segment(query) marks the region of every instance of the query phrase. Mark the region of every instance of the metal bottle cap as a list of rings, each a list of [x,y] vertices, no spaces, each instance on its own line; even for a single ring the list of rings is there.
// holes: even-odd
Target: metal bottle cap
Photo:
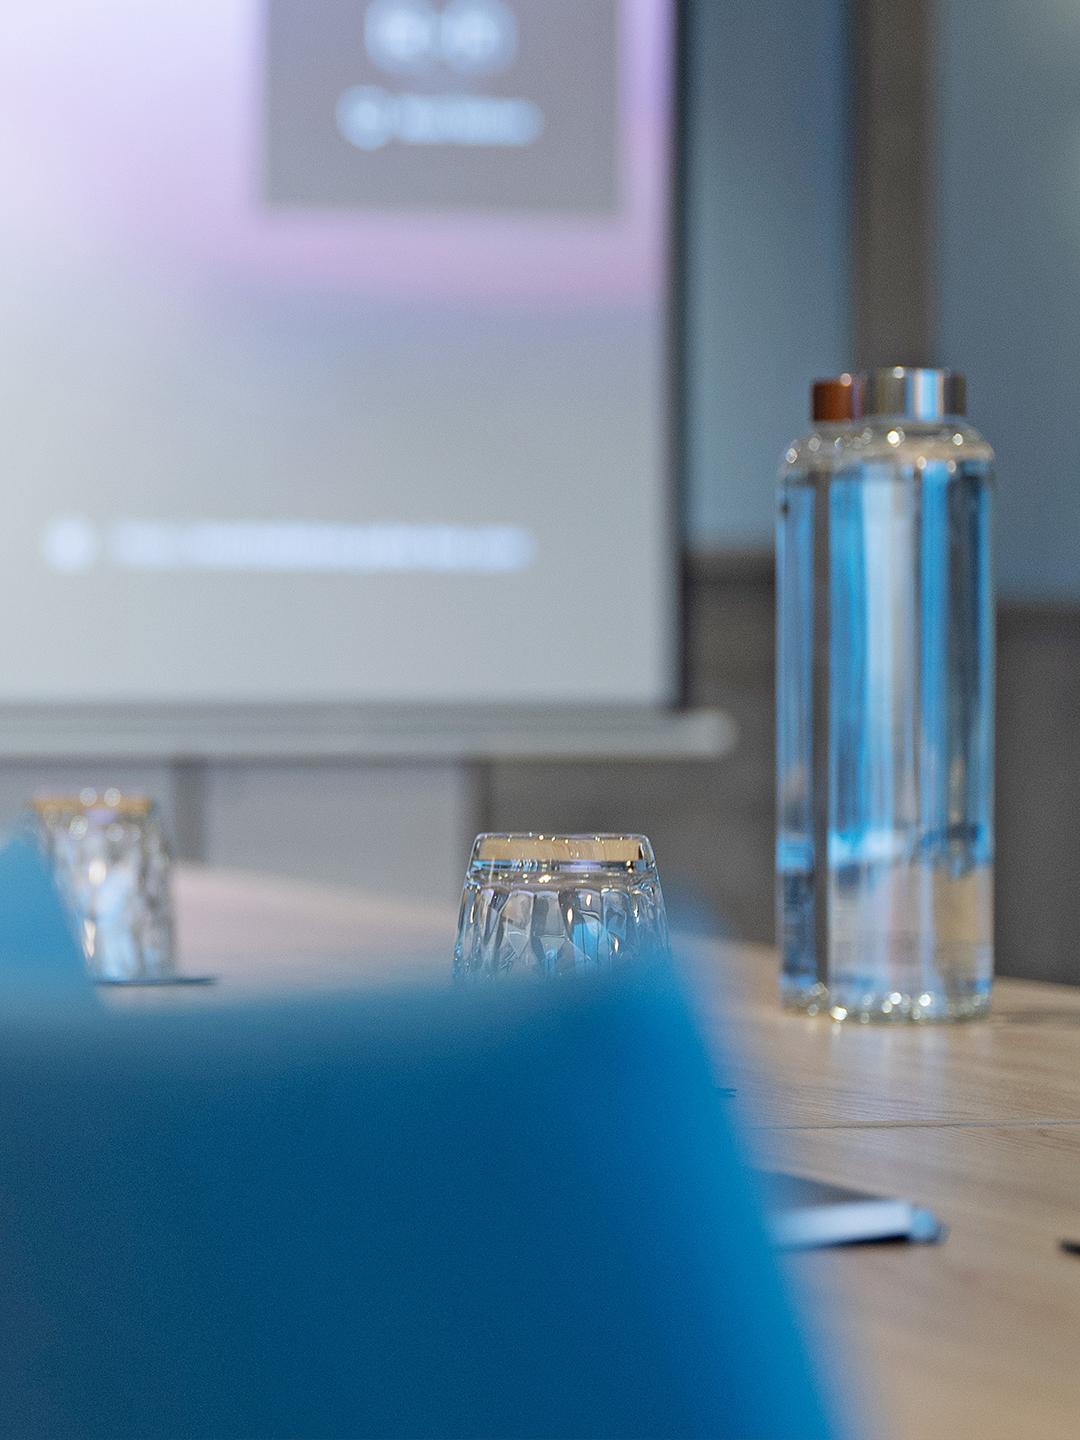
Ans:
[[[814,381],[811,388],[811,416],[814,421],[831,422],[850,421],[860,414],[861,382],[853,375],[846,373],[839,376]]]
[[[881,415],[902,417],[909,420],[930,422],[966,413],[966,384],[963,374],[952,370],[901,366],[872,370],[864,381],[863,412],[866,416]]]

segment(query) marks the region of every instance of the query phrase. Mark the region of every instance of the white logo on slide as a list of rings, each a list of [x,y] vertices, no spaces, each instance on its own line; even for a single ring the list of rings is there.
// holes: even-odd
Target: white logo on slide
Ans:
[[[372,61],[382,69],[398,74],[419,74],[429,69],[437,59],[439,16],[428,0],[375,0],[367,9],[365,20],[365,44]]]
[[[340,95],[336,108],[336,118],[339,131],[346,140],[361,149],[372,151],[380,149],[396,136],[397,105],[394,97],[378,87],[366,86],[354,86]]]
[[[492,74],[506,69],[514,62],[517,52],[517,26],[515,16],[501,0],[452,0],[443,14],[440,28],[443,60],[462,74],[475,76]]]
[[[41,548],[43,557],[50,568],[57,572],[69,574],[83,573],[92,568],[98,559],[101,547],[97,529],[91,521],[83,516],[70,515],[57,518],[46,527],[41,539]]]
[[[376,66],[390,73],[413,76],[428,74],[442,65],[466,77],[488,76],[507,69],[515,60],[518,46],[517,19],[504,0],[453,0],[441,11],[429,0],[373,0],[366,11],[364,33],[367,52]]]
[[[379,87],[353,86],[340,96],[336,108],[336,121],[342,137],[362,150],[375,151],[394,141],[408,146],[525,147],[535,142],[544,130],[544,115],[534,103],[522,98],[464,94],[460,95],[392,94]]]

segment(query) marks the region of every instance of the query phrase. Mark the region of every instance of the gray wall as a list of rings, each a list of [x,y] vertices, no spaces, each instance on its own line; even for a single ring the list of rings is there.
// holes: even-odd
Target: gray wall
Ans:
[[[772,486],[778,458],[791,437],[806,428],[808,380],[852,367],[848,236],[848,131],[846,27],[842,0],[771,0],[767,3],[691,0],[688,9],[687,419],[687,534],[693,549],[772,547]]]
[[[936,72],[940,124],[939,171],[940,352],[945,361],[969,372],[973,417],[997,449],[999,479],[997,525],[1001,593],[1029,599],[1080,599],[1080,5],[1060,0],[938,0],[939,48]]]
[[[133,793],[149,793],[159,802],[164,826],[179,857],[212,864],[360,888],[378,893],[448,903],[457,899],[470,841],[479,827],[470,765],[451,762],[264,761],[168,764],[151,762],[8,760],[0,763],[0,829],[16,821],[30,797],[41,792],[72,793],[88,786],[100,789],[113,785]]]
[[[505,829],[646,831],[653,840],[668,900],[678,921],[747,939],[771,941],[773,933],[774,772],[773,721],[774,618],[771,556],[689,560],[686,590],[688,697],[691,704],[720,707],[735,720],[739,739],[734,753],[714,761],[672,759],[656,763],[497,763],[487,770],[482,812],[486,828]]]
[[[937,177],[939,352],[943,360],[969,372],[973,417],[996,447],[998,461],[996,534],[1000,593],[997,800],[998,879],[997,920],[999,962],[1004,971],[1080,982],[1080,824],[1080,367],[1080,7],[1068,0],[936,0],[937,49],[932,58],[938,120]]]
[[[969,374],[972,416],[999,452],[998,565],[1001,594],[1008,600],[1080,601],[1080,263],[1080,6],[1060,0],[858,0],[849,7],[856,35],[849,41],[842,0],[777,0],[766,6],[689,0],[687,524],[689,544],[699,552],[771,546],[771,482],[775,456],[804,420],[807,379],[851,366],[856,330],[863,362],[949,363]],[[895,245],[915,245],[926,263],[907,265]],[[862,68],[862,85],[847,79],[852,45]],[[850,246],[847,220],[852,189],[858,203]],[[852,275],[860,279],[858,316],[850,303]]]

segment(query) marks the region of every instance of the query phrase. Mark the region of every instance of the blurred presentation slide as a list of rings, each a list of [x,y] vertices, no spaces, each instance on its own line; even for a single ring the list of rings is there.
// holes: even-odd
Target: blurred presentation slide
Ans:
[[[660,704],[675,698],[676,542],[670,433],[675,0],[100,0],[11,0],[0,55],[0,369],[8,500],[0,527],[0,566],[10,619],[0,634],[0,703],[82,703],[100,701]]]

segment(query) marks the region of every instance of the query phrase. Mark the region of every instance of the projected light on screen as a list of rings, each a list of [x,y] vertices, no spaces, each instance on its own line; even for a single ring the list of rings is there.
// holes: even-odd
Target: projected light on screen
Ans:
[[[100,528],[84,516],[65,516],[51,523],[42,536],[42,555],[49,566],[60,574],[84,574],[99,563],[133,571],[195,571],[333,574],[427,573],[498,574],[524,570],[534,561],[535,549],[530,532],[515,526],[313,524],[309,522],[172,522],[123,519]]]
[[[518,28],[516,12],[503,0],[453,0],[441,8],[430,0],[373,0],[364,13],[364,34],[366,47],[371,60],[384,71],[407,75],[430,75],[442,65],[466,77],[489,76],[509,68],[518,56]]]
[[[0,62],[0,295],[0,364],[10,502],[0,534],[0,570],[23,623],[0,632],[0,701],[167,700],[650,703],[668,699],[673,681],[673,548],[667,461],[673,0],[198,0],[113,0],[105,7],[72,7],[67,0],[18,0],[7,10]],[[515,626],[529,637],[496,666],[476,636]],[[570,644],[552,606],[599,627],[602,643]],[[620,636],[612,596],[634,597]]]
[[[518,57],[517,16],[503,0],[454,0],[442,10],[428,0],[374,0],[365,15],[365,43],[370,59],[378,70],[432,80],[476,81],[509,69]],[[335,110],[339,131],[346,140],[363,149],[377,149],[394,141],[409,145],[520,146],[534,143],[544,131],[544,114],[538,105],[525,98],[483,94],[391,92],[377,85],[348,87],[339,97]]]

